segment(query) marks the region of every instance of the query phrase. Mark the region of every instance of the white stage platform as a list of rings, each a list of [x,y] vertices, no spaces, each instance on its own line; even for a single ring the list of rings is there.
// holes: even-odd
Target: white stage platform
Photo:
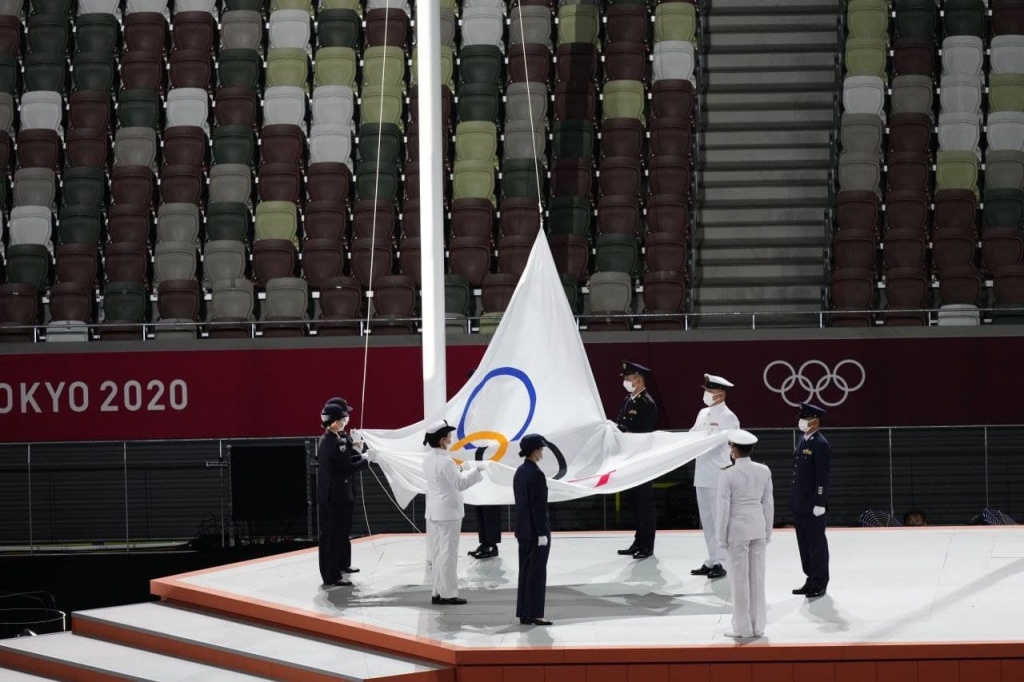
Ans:
[[[546,616],[556,621],[552,627],[521,626],[514,615],[517,575],[515,538],[505,536],[500,558],[480,561],[464,555],[477,544],[475,535],[463,535],[459,568],[464,607],[431,606],[422,535],[375,536],[354,542],[355,587],[323,589],[315,548],[154,580],[151,590],[164,601],[73,614],[72,633],[0,642],[0,681],[8,668],[56,680],[115,680],[127,677],[155,682],[259,678],[295,682],[367,681],[406,682],[1024,682],[1024,527],[830,529],[832,583],[827,596],[811,601],[790,592],[803,582],[793,530],[778,530],[768,550],[768,622],[765,638],[735,641],[724,636],[732,616],[727,579],[711,581],[688,574],[703,560],[703,535],[693,531],[660,531],[655,557],[639,561],[615,553],[631,541],[631,533],[556,533],[553,540]]]
[[[460,590],[469,603],[459,607],[431,606],[422,535],[374,536],[354,543],[355,587],[324,590],[320,587],[315,549],[174,578],[175,584],[330,620],[337,619],[414,638],[435,639],[454,646],[475,648],[734,645],[724,634],[730,622],[728,578],[714,581],[688,575],[704,558],[704,541],[700,532],[659,532],[655,557],[638,561],[615,553],[630,542],[629,533],[559,533],[554,536],[549,567],[547,617],[556,623],[550,628],[522,627],[514,616],[517,578],[516,539],[505,535],[498,559],[476,560],[465,555],[477,545],[475,535],[463,534],[459,562]],[[793,530],[777,530],[768,549],[767,594],[769,613],[764,644],[842,644],[1024,641],[1024,527],[946,528],[830,529],[831,582],[827,596],[812,601],[790,593],[804,582]]]

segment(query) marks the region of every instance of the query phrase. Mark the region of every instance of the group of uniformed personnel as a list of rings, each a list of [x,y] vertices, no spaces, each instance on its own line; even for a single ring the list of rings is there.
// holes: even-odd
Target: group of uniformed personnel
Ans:
[[[728,442],[696,458],[694,485],[708,556],[691,574],[716,579],[729,576],[734,608],[730,637],[761,637],[767,615],[764,588],[766,546],[770,541],[775,516],[771,470],[749,459],[758,438],[741,428],[737,417],[726,405],[726,393],[735,385],[721,376],[705,374],[702,386],[704,406],[697,415],[692,431],[728,432]],[[323,408],[321,418],[325,431],[319,442],[320,571],[325,586],[351,586],[343,574],[359,571],[351,566],[352,494],[350,476],[367,466],[374,453],[365,454],[344,430],[352,409],[343,399],[333,398]],[[443,422],[430,426],[423,441],[433,449],[423,465],[426,482],[427,560],[432,570],[432,604],[441,605],[465,604],[457,589],[456,554],[464,511],[462,491],[480,481],[485,462],[466,461],[459,467],[449,454],[454,428]],[[813,598],[825,595],[829,579],[826,516],[831,447],[819,429],[825,410],[812,404],[801,404],[798,425],[802,435],[795,448],[790,505],[806,582],[792,593]],[[546,477],[538,466],[548,442],[540,434],[529,434],[520,440],[521,465],[514,476],[515,533],[519,546],[519,579],[516,614],[523,624],[550,625],[544,614],[547,563],[552,535],[548,519]],[[647,433],[657,430],[658,406],[646,387],[652,371],[636,362],[622,362],[621,373],[627,395],[615,419],[622,432]],[[642,560],[654,554],[657,518],[651,481],[630,490],[636,530],[632,544],[617,553]],[[482,559],[495,557],[500,536],[500,506],[480,506],[476,508],[481,545],[469,555]]]
[[[690,573],[716,579],[729,575],[734,609],[731,637],[760,637],[764,631],[766,612],[764,591],[765,547],[770,540],[774,519],[773,489],[770,468],[749,459],[758,438],[740,428],[739,418],[726,406],[727,391],[735,385],[721,376],[705,374],[702,387],[705,407],[700,410],[691,431],[728,432],[729,442],[698,457],[695,462],[694,489],[708,554],[702,565]],[[825,410],[813,404],[800,404],[798,427],[803,434],[795,448],[790,506],[806,582],[792,593],[812,598],[825,595],[829,579],[826,516],[831,447],[819,429]],[[644,433],[655,430],[658,412],[656,403],[645,387],[652,370],[634,362],[622,362],[621,372],[625,388],[629,393],[615,419],[622,432]],[[656,518],[652,484],[648,482],[630,490],[636,529],[633,545],[617,552],[640,560],[653,555]]]

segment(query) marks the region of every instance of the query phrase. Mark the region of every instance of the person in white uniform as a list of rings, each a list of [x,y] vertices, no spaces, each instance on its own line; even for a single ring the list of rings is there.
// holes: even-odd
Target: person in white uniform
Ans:
[[[432,453],[424,457],[423,468],[426,484],[426,502],[425,515],[427,530],[427,548],[432,577],[432,603],[438,605],[450,605],[465,604],[466,600],[458,597],[457,572],[456,563],[459,539],[464,515],[463,491],[482,480],[482,474],[477,463],[468,461],[460,468],[453,460],[448,450],[452,442],[451,433],[457,429],[444,422],[438,422],[429,428],[423,443],[433,448]]]
[[[727,553],[729,569],[729,582],[733,605],[732,629],[725,635],[736,638],[762,637],[765,629],[766,617],[765,576],[766,546],[770,541],[774,518],[774,504],[771,470],[763,464],[752,461],[750,455],[758,439],[751,433],[739,429],[729,432],[729,443],[734,463],[722,470],[717,491],[716,512],[717,544]]]
[[[691,571],[691,575],[703,575],[710,579],[724,578],[727,573],[723,565],[726,556],[718,544],[715,522],[715,501],[721,469],[731,464],[729,445],[722,445],[699,456],[695,461],[694,484],[701,525],[703,529],[707,550],[707,557],[700,567]],[[725,432],[741,428],[737,417],[726,405],[726,392],[735,385],[720,376],[704,374],[703,399],[706,407],[700,410],[691,431]]]

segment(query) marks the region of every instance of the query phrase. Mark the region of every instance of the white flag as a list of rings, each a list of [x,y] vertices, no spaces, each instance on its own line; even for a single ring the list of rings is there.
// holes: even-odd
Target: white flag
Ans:
[[[726,442],[725,433],[677,433],[661,431],[644,434],[623,433],[606,418],[579,333],[543,232],[534,244],[527,266],[478,368],[465,386],[447,404],[442,412],[420,422],[396,430],[362,430],[358,435],[379,455],[378,460],[402,508],[426,489],[421,462],[432,451],[423,444],[426,424],[444,419],[457,429],[451,455],[458,460],[475,459],[492,460],[484,481],[464,491],[465,502],[477,505],[513,504],[512,477],[520,463],[518,441],[530,432],[543,435],[550,443],[539,466],[548,476],[549,500],[558,501],[619,492],[664,475]]]

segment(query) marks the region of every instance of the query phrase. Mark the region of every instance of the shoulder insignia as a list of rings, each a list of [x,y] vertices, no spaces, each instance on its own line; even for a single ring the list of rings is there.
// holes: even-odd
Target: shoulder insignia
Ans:
[[[629,415],[633,415],[637,414],[637,411],[635,410],[630,410],[628,413]]]
[[[813,455],[813,450],[809,448],[805,448],[802,452],[802,454],[807,455]]]

